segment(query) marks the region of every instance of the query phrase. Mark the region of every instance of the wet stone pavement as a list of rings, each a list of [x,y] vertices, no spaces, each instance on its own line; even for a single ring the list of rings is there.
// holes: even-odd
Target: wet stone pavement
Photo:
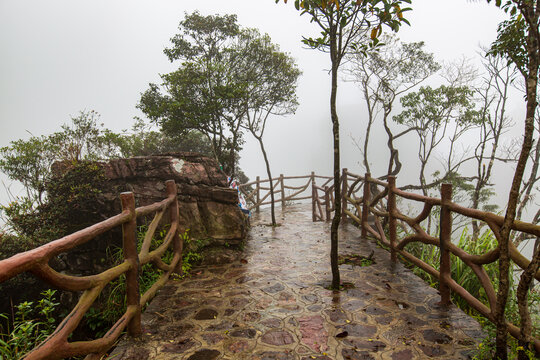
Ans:
[[[283,214],[278,210],[278,220],[282,225],[274,229],[268,225],[269,214],[266,210],[253,218],[249,237],[241,259],[229,264],[195,269],[190,277],[179,281],[171,280],[156,296],[143,315],[143,334],[142,338],[122,341],[110,357],[116,360],[173,359],[207,360],[220,359],[241,359],[264,360],[387,359],[398,360],[432,358],[443,359],[468,359],[483,335],[478,323],[453,306],[445,309],[437,305],[440,298],[436,289],[431,288],[401,264],[391,265],[388,253],[371,242],[360,238],[360,231],[351,225],[342,226],[340,237],[340,255],[373,255],[374,263],[368,266],[340,265],[342,281],[351,283],[350,289],[337,292],[327,290],[331,277],[329,262],[329,223],[311,222],[311,207],[304,205],[288,206]]]

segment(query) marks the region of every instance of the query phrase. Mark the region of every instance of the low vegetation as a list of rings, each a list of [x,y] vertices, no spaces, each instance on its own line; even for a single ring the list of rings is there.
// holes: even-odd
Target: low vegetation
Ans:
[[[494,340],[495,326],[492,322],[480,315],[459,295],[452,293],[452,302],[466,313],[476,318],[487,333],[487,337],[478,347],[475,359],[480,360],[494,359],[495,345]],[[452,254],[451,259],[451,270],[453,279],[472,295],[488,306],[488,300],[484,291],[472,269]],[[456,245],[470,254],[477,255],[484,254],[497,247],[497,242],[491,231],[484,231],[477,241],[471,241],[471,237],[466,227],[464,228]],[[438,247],[415,242],[407,245],[406,250],[429,265],[438,270],[440,263],[440,253]],[[530,290],[529,297],[529,307],[533,324],[533,337],[540,338],[540,293],[537,285]],[[514,280],[515,274],[511,279],[511,283],[508,302],[506,306],[506,319],[519,326],[520,320],[516,295],[517,285]],[[432,287],[438,288],[438,280],[417,267],[411,266],[411,270],[418,276],[422,278]],[[484,267],[496,291],[498,284],[498,268],[497,263],[491,263]],[[517,358],[519,350],[524,350],[513,337],[508,335],[509,353],[510,358]],[[527,353],[530,359],[536,359],[535,355],[530,349]]]
[[[31,302],[25,301],[15,306],[15,317],[11,323],[6,315],[0,314],[0,333],[0,359],[7,360],[19,360],[32,349],[47,338],[54,330],[57,324],[54,313],[59,304],[55,298],[56,290],[47,290],[41,293],[42,298],[35,302]]]
[[[0,314],[0,359],[7,360],[13,360],[20,359],[32,349],[47,338],[55,329],[62,317],[58,315],[60,303],[55,299],[56,291],[51,289],[41,292],[41,299],[36,302],[23,301],[13,307],[14,319],[5,314]],[[82,338],[101,338],[123,314],[126,310],[126,289],[125,276],[123,275],[110,283],[100,296],[93,307],[85,314],[85,318],[76,336]],[[193,266],[202,260],[201,250],[203,245],[202,241],[193,241],[189,236],[188,231],[181,235],[187,250],[184,254],[182,268],[184,276],[188,276]],[[140,290],[142,294],[150,288],[163,272],[150,264],[145,264],[141,269],[139,279]],[[112,266],[120,264],[123,260],[122,249],[116,248],[110,250],[109,256],[112,261]],[[166,226],[153,238],[151,251],[162,244],[168,229]],[[138,230],[138,250],[140,250],[148,226],[140,226]],[[163,261],[168,264],[172,261],[173,253],[169,249],[164,255]],[[182,278],[177,276],[176,280]]]

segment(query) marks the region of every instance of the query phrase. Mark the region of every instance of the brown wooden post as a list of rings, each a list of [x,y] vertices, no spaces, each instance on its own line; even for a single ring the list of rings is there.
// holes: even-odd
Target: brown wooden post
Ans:
[[[281,201],[282,209],[285,205],[285,194],[284,179],[284,175],[282,174],[280,174],[280,179],[279,179],[281,187]]]
[[[329,187],[327,186],[324,187],[325,195],[325,205],[326,221],[330,221],[331,214],[330,199],[330,194]]]
[[[342,173],[342,193],[341,191],[342,197],[342,201],[341,222],[346,223],[348,218],[346,213],[345,210],[347,210],[347,199],[348,185],[347,168],[343,168]]]
[[[452,220],[452,216],[451,212],[448,208],[448,204],[452,199],[452,184],[442,184],[441,191],[441,199],[440,226],[440,287],[439,289],[441,297],[441,305],[447,305],[451,303],[451,292],[447,282],[451,279],[451,261],[449,247],[450,242],[451,244]]]
[[[260,176],[257,176],[256,179],[256,212],[259,213],[260,211]]]
[[[128,210],[131,216],[130,220],[122,225],[123,241],[123,256],[130,263],[130,268],[126,274],[126,301],[128,307],[137,307],[136,313],[127,325],[127,332],[129,336],[136,337],[141,336],[141,312],[140,303],[139,280],[139,264],[136,239],[136,229],[137,221],[135,211],[135,200],[132,192],[125,192],[120,194],[123,212]]]
[[[396,180],[395,176],[388,176],[388,185],[389,183],[388,191],[388,195],[387,210],[389,214],[389,233],[390,243],[391,261],[394,262],[397,260],[396,251],[395,247],[397,235],[396,213],[396,198],[395,196]]]
[[[168,197],[173,195],[175,197],[174,201],[170,204],[169,209],[169,213],[171,228],[174,224],[179,222],[179,209],[177,195],[177,187],[174,180],[167,180],[166,185],[167,193]],[[181,275],[183,274],[182,267],[183,239],[180,235],[179,223],[173,238],[173,248],[174,254],[178,254],[180,256],[180,260],[174,270],[174,273]]]
[[[312,194],[312,220],[314,223],[317,219],[316,218],[316,208],[317,204],[316,203],[317,199],[316,198],[317,194],[315,178],[315,174],[312,170],[311,174]]]
[[[366,173],[365,175],[364,184],[363,195],[362,210],[362,214],[361,235],[364,239],[367,235],[367,230],[365,226],[365,222],[366,224],[368,220],[369,210],[369,204],[371,195],[370,190],[370,186],[368,180],[370,177],[370,173]]]

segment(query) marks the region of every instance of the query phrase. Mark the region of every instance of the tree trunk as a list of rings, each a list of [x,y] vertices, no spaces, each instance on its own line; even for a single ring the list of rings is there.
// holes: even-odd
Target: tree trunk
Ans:
[[[507,328],[505,320],[505,308],[507,301],[509,286],[509,243],[511,228],[515,218],[520,187],[532,144],[534,129],[534,119],[537,102],[537,95],[539,56],[539,44],[533,34],[533,30],[530,29],[527,37],[528,63],[527,76],[525,76],[527,105],[524,134],[522,148],[516,168],[509,196],[507,209],[503,225],[500,231],[500,242],[499,247],[500,251],[499,264],[499,287],[497,295],[497,300],[495,318],[497,328],[496,339],[496,359],[507,360]],[[534,14],[527,14],[532,18],[534,18]],[[530,8],[531,13],[535,12]]]
[[[331,226],[331,250],[332,288],[339,291],[340,285],[340,278],[338,262],[338,230],[341,218],[341,197],[340,174],[340,150],[339,127],[339,122],[336,103],[337,95],[337,82],[339,62],[337,47],[337,28],[332,28],[330,34],[330,53],[332,66],[331,73],[331,98],[330,102],[331,116],[333,127],[334,168],[334,217]]]
[[[236,137],[233,137],[233,144],[231,144],[231,148],[229,156],[230,156],[229,159],[230,160],[229,165],[230,169],[229,170],[230,182],[232,182],[236,175],[235,170],[236,161],[235,154],[236,156],[235,151],[234,143],[236,143]]]
[[[387,145],[390,152],[390,156],[388,166],[386,178],[389,176],[397,176],[401,169],[402,165],[399,159],[399,154],[398,150],[394,146],[394,142],[395,138],[388,124],[388,117],[390,114],[391,109],[385,109],[383,120],[383,125],[388,137]]]
[[[483,183],[482,179],[477,180],[477,181],[473,195],[472,208],[474,209],[478,209],[479,205],[480,190],[481,191],[483,186],[482,181]],[[480,235],[480,226],[478,221],[474,219],[472,221],[472,241],[477,242]]]
[[[265,163],[270,186],[271,206],[271,216],[272,226],[276,226],[275,213],[274,195],[273,182],[269,163],[266,151],[263,144],[262,137],[258,137],[253,134],[259,142],[261,150],[262,151]]]
[[[365,169],[365,173],[371,173],[369,165],[368,156],[368,148],[370,136],[371,127],[374,121],[373,108],[369,97],[368,90],[367,80],[364,84],[363,82],[364,96],[367,103],[368,113],[368,123],[364,143],[363,158],[363,162]]]
[[[519,360],[528,360],[529,358],[525,351],[528,350],[535,351],[532,345],[532,323],[528,306],[528,295],[532,284],[534,284],[534,274],[538,271],[540,264],[540,248],[536,247],[533,255],[532,260],[527,269],[524,270],[522,274],[518,285],[517,292],[518,308],[521,322],[520,327],[519,345],[524,349],[518,351],[518,356]]]

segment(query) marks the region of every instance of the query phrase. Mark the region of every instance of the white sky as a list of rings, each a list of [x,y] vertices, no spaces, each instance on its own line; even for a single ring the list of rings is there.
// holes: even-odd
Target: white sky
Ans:
[[[174,70],[162,52],[175,32],[183,14],[198,9],[204,14],[236,13],[241,26],[258,28],[296,58],[303,73],[298,90],[300,105],[296,115],[271,121],[265,138],[274,174],[306,174],[313,170],[319,173],[330,174],[332,167],[332,142],[329,111],[330,79],[327,72],[329,61],[328,55],[301,47],[301,37],[318,30],[306,17],[300,17],[292,4],[275,4],[274,0],[155,0],[151,1],[133,0],[0,0],[0,147],[16,139],[53,132],[81,110],[97,110],[105,126],[116,131],[131,128],[133,116],[142,116],[135,106],[149,82],[159,82],[158,74]],[[505,17],[501,11],[483,1],[472,3],[465,0],[413,0],[414,11],[406,14],[412,26],[401,29],[399,36],[404,41],[425,41],[428,51],[435,53],[437,59],[449,61],[463,56],[475,57],[479,44],[487,45],[495,39],[497,24]],[[343,166],[360,173],[358,162],[360,155],[350,141],[349,134],[360,134],[363,130],[363,108],[361,94],[353,84],[343,82],[340,86],[338,111],[342,119]],[[250,177],[266,174],[257,144],[248,138],[241,160],[241,166]],[[0,187],[0,204],[7,200],[6,191]],[[514,106],[517,110],[523,106],[519,98]]]

